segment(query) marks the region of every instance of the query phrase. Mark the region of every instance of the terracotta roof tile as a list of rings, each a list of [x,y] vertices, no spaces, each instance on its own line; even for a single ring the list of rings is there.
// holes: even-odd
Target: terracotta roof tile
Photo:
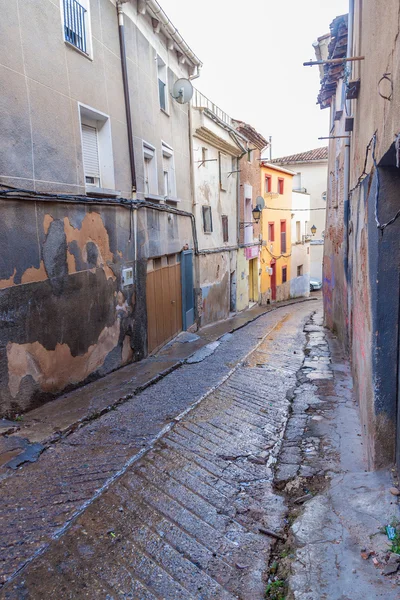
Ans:
[[[328,160],[328,147],[323,147],[296,154],[274,159],[268,162],[279,164],[288,164],[300,162],[309,162],[323,160]]]

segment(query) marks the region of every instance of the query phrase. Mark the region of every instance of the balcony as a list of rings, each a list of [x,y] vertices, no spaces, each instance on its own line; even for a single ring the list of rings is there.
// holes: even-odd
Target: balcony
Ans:
[[[82,52],[87,54],[86,29],[85,17],[86,9],[76,0],[64,0],[64,37],[66,41],[74,46]]]
[[[228,125],[232,126],[232,118],[204,95],[195,88],[193,97],[192,104],[194,108],[206,108],[216,116],[222,121]]]

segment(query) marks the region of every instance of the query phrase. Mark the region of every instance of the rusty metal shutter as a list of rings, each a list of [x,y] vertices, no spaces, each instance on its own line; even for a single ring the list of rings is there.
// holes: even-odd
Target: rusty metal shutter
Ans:
[[[82,136],[83,152],[84,172],[86,177],[100,178],[98,143],[97,130],[96,128],[88,125],[82,124]]]

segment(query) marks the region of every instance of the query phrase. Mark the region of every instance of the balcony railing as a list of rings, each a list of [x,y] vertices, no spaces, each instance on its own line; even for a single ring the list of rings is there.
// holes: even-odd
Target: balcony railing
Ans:
[[[86,10],[77,0],[64,0],[64,30],[65,40],[70,43],[83,52],[87,53],[85,16]]]
[[[224,122],[229,125],[232,125],[232,118],[204,95],[195,88],[192,103],[194,108],[206,108]]]

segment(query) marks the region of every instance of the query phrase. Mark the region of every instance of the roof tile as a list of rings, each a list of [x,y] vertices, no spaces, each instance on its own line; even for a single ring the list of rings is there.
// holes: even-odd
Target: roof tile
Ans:
[[[299,162],[309,162],[323,160],[328,160],[328,147],[323,147],[304,152],[283,157],[273,159],[269,161],[270,163],[283,164],[289,164]]]

